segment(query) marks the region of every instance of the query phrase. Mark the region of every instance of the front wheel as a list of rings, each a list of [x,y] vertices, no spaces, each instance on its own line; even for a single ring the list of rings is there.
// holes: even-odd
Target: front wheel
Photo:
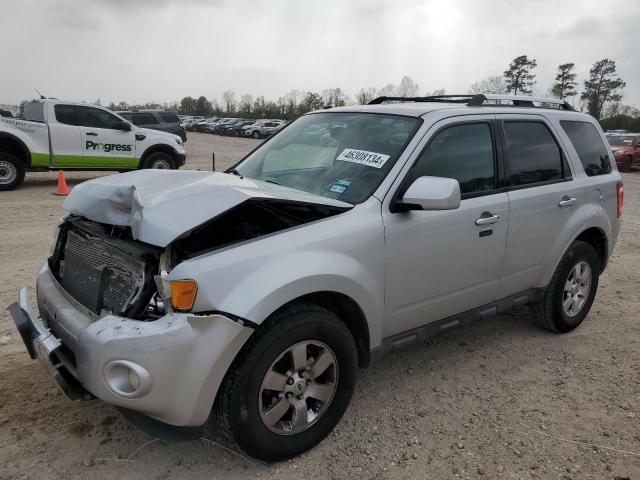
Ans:
[[[624,159],[620,169],[621,172],[629,172],[631,168],[632,162],[632,158],[633,157],[629,156]]]
[[[260,133],[258,131],[254,131],[252,135],[254,139],[259,139],[260,137]]]
[[[219,391],[212,418],[231,442],[253,457],[267,461],[276,461],[291,458],[313,447],[328,435],[343,415],[354,391],[357,374],[357,352],[354,340],[345,324],[332,313],[318,305],[304,303],[288,307],[277,313],[267,327],[256,332],[228,373]]]
[[[173,159],[169,154],[162,152],[154,152],[149,155],[145,160],[142,167],[144,169],[175,169],[175,163]]]
[[[566,333],[576,328],[582,322],[589,312],[596,294],[601,266],[601,261],[592,245],[582,241],[575,241],[564,255],[556,269],[542,301],[538,304],[532,306],[531,310],[534,317],[543,328],[558,333]]]
[[[25,175],[25,167],[23,162],[15,156],[6,152],[0,152],[0,191],[7,191],[15,189],[23,182]]]

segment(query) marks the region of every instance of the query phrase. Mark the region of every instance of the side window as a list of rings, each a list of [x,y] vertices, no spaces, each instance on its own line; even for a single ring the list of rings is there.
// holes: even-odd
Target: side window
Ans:
[[[132,116],[132,121],[135,125],[139,126],[144,125],[153,125],[159,123],[156,119],[154,115],[150,113],[134,113]]]
[[[81,125],[87,127],[110,129],[115,129],[113,128],[122,121],[119,118],[112,114],[104,110],[91,107],[78,107],[78,109],[80,116]]]
[[[175,113],[171,112],[160,112],[159,115],[164,122],[169,123],[180,123],[180,119],[179,118]]]
[[[458,180],[462,194],[475,194],[496,189],[496,181],[493,144],[490,126],[486,123],[474,123],[452,126],[445,129],[436,134],[430,141],[428,146],[422,153],[410,173],[412,181],[421,176],[433,176],[451,178]]]
[[[518,186],[562,179],[563,175],[562,157],[560,148],[548,128],[542,122],[516,121],[507,121],[503,123],[507,148],[510,173],[510,183],[514,186]]]
[[[54,111],[57,122],[68,125],[72,125],[76,126],[79,125],[77,110],[76,106],[70,105],[58,104],[54,106]]]
[[[611,165],[608,150],[601,138],[595,127],[590,122],[570,121],[561,121],[560,123],[569,138],[577,153],[587,175],[592,176],[607,174],[611,172]]]

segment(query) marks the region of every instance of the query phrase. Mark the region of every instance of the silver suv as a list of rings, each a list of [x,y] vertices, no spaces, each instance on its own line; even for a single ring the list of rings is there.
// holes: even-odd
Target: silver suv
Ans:
[[[293,122],[225,173],[147,170],[100,178],[77,185],[63,204],[69,214],[59,227],[52,253],[37,277],[38,316],[30,312],[26,288],[10,309],[30,355],[47,363],[61,389],[72,399],[98,398],[117,407],[135,424],[157,435],[200,437],[205,426],[215,428],[248,455],[270,461],[293,457],[320,442],[340,420],[353,394],[358,370],[398,350],[459,325],[526,305],[543,328],[560,333],[574,330],[588,314],[596,293],[599,277],[612,253],[620,226],[623,186],[605,137],[596,121],[558,100],[480,95],[471,97],[380,98],[365,106],[350,106],[310,113]]]

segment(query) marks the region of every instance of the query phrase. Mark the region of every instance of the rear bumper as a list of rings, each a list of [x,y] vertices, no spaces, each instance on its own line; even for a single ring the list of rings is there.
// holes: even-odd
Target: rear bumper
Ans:
[[[42,357],[67,351],[68,372],[81,395],[89,393],[107,403],[138,412],[165,423],[176,426],[200,426],[208,417],[219,386],[236,355],[253,331],[222,315],[206,315],[171,313],[153,321],[142,321],[111,315],[93,318],[64,291],[45,265],[38,275],[37,293],[40,318],[29,313],[26,291],[21,292],[20,306],[12,307],[12,314],[29,352],[34,338],[37,345],[46,345]],[[126,387],[128,367],[139,373],[140,385],[139,390],[132,391]]]

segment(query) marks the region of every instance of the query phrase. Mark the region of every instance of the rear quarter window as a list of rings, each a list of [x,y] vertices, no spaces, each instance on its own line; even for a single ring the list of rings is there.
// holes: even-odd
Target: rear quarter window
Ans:
[[[159,112],[159,115],[163,122],[170,123],[180,123],[180,120],[176,113],[170,112]]]
[[[579,157],[585,172],[589,176],[596,176],[611,173],[611,162],[608,150],[597,130],[594,125],[588,122],[576,121],[560,121],[561,126],[569,138]]]

